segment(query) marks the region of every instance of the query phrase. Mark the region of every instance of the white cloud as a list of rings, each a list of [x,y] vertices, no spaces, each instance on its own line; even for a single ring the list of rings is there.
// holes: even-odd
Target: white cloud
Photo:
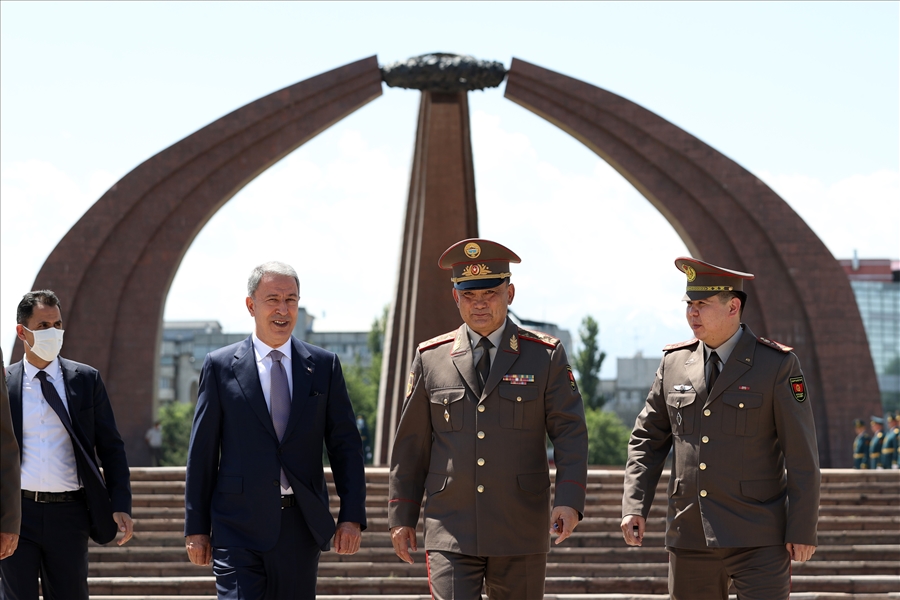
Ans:
[[[23,294],[31,289],[40,268],[58,242],[100,195],[94,194],[91,183],[80,183],[75,177],[46,162],[33,160],[6,164],[0,170],[0,269],[3,278],[0,288],[0,343],[6,357],[10,354],[15,336],[15,309]],[[102,172],[96,172],[85,178],[92,183],[110,175]]]
[[[860,257],[900,259],[900,172],[883,170],[868,174],[857,174],[829,185],[804,175],[782,175],[763,172],[758,176],[788,202],[797,213],[803,217],[836,258],[851,258],[854,250],[858,251]]]
[[[301,303],[317,318],[316,329],[365,330],[391,299],[394,282],[408,170],[383,148],[373,148],[358,131],[346,130],[325,138],[311,148],[303,147],[258,177],[226,204],[200,233],[186,255],[172,285],[166,306],[165,319],[216,318],[227,331],[250,331],[253,325],[244,305],[246,277],[254,266],[269,260],[280,260],[294,265],[301,278]],[[213,299],[213,303],[195,302],[191,298]]]

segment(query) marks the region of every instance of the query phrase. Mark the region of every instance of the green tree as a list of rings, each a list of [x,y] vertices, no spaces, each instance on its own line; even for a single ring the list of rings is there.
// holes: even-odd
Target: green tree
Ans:
[[[384,336],[389,307],[385,307],[380,317],[374,319],[368,338],[368,345],[372,358],[371,362],[368,366],[364,366],[357,360],[352,364],[344,366],[344,376],[348,391],[355,414],[363,417],[368,427],[370,436],[369,445],[374,447],[374,440],[377,411],[377,401],[382,365]]]
[[[606,355],[599,347],[599,325],[595,319],[588,315],[583,318],[579,333],[582,348],[575,354],[574,366],[579,375],[578,385],[586,407],[597,409],[602,407],[606,399],[600,392],[600,385],[599,372]]]
[[[620,466],[625,464],[627,457],[627,446],[630,436],[630,431],[615,413],[586,407],[585,412],[589,443],[588,456],[589,464],[594,465]]]
[[[159,466],[185,466],[187,458],[194,409],[194,405],[189,403],[171,402],[161,408],[159,414],[162,430],[162,448]]]

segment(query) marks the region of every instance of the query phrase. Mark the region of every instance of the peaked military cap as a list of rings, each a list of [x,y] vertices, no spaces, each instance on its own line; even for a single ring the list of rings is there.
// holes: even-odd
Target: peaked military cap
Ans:
[[[752,280],[756,276],[752,274],[731,270],[689,257],[680,257],[675,260],[676,267],[687,275],[687,282],[686,293],[683,299],[687,301],[704,299],[722,292],[739,292],[742,298],[746,298],[746,294],[743,289],[743,280]]]
[[[859,427],[864,427],[865,425],[864,421],[862,419],[856,418],[858,419],[854,419],[854,426]]]
[[[473,238],[463,240],[452,245],[443,253],[438,262],[439,268],[452,271],[451,279],[455,288],[460,290],[485,289],[496,287],[511,276],[510,263],[520,263],[521,259],[513,252],[507,248],[491,240]]]
[[[878,416],[873,415],[869,418],[871,423],[879,424],[883,425],[884,424],[884,420],[882,417],[878,417]]]

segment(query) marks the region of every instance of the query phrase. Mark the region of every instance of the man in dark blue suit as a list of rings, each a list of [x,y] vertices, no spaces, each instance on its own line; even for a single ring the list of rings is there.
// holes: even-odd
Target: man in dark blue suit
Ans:
[[[332,540],[339,555],[358,552],[362,531],[365,527],[365,478],[361,442],[338,358],[331,353],[291,337],[297,317],[300,284],[296,272],[286,264],[274,262],[255,267],[249,279],[246,305],[255,322],[255,332],[245,341],[209,353],[203,365],[187,463],[185,536],[188,555],[195,565],[213,564],[219,598],[314,598],[319,555]],[[330,513],[322,456],[323,442],[327,451],[341,505],[337,527]]]
[[[44,599],[88,599],[88,537],[99,543],[111,542],[119,531],[125,533],[118,543],[122,546],[132,535],[130,476],[122,440],[118,432],[106,389],[96,369],[58,356],[63,340],[62,317],[57,296],[50,289],[26,293],[17,308],[17,336],[25,345],[25,359],[8,367],[7,379],[12,424],[21,454],[21,529],[16,553],[0,562],[0,598],[37,600],[39,574]]]

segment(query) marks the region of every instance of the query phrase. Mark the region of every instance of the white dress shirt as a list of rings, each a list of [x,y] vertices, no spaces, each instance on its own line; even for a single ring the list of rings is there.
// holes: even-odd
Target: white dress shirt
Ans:
[[[268,410],[271,415],[271,372],[273,362],[269,354],[272,350],[279,350],[283,355],[281,362],[287,376],[289,390],[292,398],[293,391],[292,370],[292,340],[290,339],[284,344],[277,348],[272,348],[260,340],[254,332],[252,335],[252,339],[260,382]],[[293,494],[292,488],[282,488],[282,495]]]
[[[44,398],[40,381],[36,376],[40,370],[25,359],[23,360],[24,372],[22,386],[22,447],[21,488],[30,491],[61,492],[77,490],[80,486],[72,440],[57,414]],[[46,367],[47,379],[54,387],[67,411],[69,410],[66,392],[58,357]]]

